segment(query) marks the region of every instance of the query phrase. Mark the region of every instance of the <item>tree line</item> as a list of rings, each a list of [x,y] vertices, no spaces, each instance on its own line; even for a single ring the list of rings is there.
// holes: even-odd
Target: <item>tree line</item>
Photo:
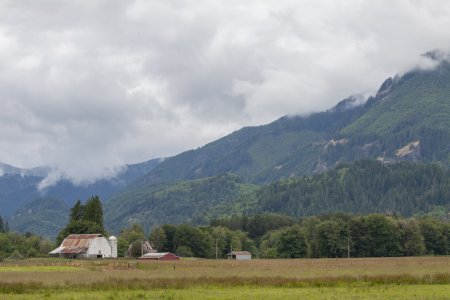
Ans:
[[[123,229],[119,235],[118,256],[125,256],[131,244],[131,256],[137,257],[141,255],[141,242],[147,240],[160,252],[171,252],[184,257],[216,258],[226,258],[228,253],[234,250],[248,250],[256,257],[265,258],[318,258],[411,256],[424,255],[450,255],[450,223],[446,220],[429,217],[404,218],[391,214],[377,214],[353,215],[340,213],[327,215],[307,217],[300,219],[285,215],[270,213],[265,213],[252,216],[232,216],[214,220],[209,225],[197,226],[189,224],[170,224],[154,227],[147,235],[141,225],[135,224]],[[96,196],[90,198],[83,204],[79,200],[70,210],[70,219],[66,227],[61,230],[56,244],[29,233],[23,234],[7,232],[6,222],[0,219],[0,259],[12,256],[27,257],[46,256],[48,252],[69,234],[98,233],[108,236],[103,224],[103,214],[101,200]]]
[[[14,232],[10,232],[7,227],[4,227],[6,222],[0,228],[0,261],[11,259],[19,259],[33,257],[40,257],[47,254],[48,252],[52,250],[54,245],[52,241],[44,239],[42,237],[32,234],[28,232],[23,234]],[[3,220],[0,216],[0,225]]]
[[[359,215],[336,214],[317,217],[308,217],[297,221],[290,217],[286,216],[270,214],[264,214],[251,217],[242,216],[223,219],[214,221],[208,226],[195,226],[186,224],[176,225],[167,224],[153,229],[147,238],[139,225],[134,225],[122,231],[119,239],[126,245],[133,242],[131,237],[135,236],[139,240],[148,239],[154,247],[161,251],[173,252],[181,256],[192,256],[204,258],[226,258],[228,253],[232,250],[246,250],[252,252],[254,256],[262,258],[329,258],[352,257],[382,257],[405,256],[434,255],[450,255],[450,223],[429,217],[421,218],[402,218],[395,216],[379,214]],[[135,256],[141,256],[140,248],[136,247]],[[124,247],[120,253],[124,254]]]
[[[356,216],[338,215],[305,218],[295,225],[268,232],[261,239],[259,248],[261,257],[284,258],[298,258],[302,257],[319,258],[360,257],[381,257],[431,255],[444,255],[450,253],[450,228],[449,224],[433,219],[407,219],[378,214]]]

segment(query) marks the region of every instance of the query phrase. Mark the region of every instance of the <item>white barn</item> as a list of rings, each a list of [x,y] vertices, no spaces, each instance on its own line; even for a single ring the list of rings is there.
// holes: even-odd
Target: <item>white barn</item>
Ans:
[[[117,258],[117,237],[111,236],[108,240],[100,234],[71,234],[63,240],[60,246],[49,253],[51,255],[69,258]]]

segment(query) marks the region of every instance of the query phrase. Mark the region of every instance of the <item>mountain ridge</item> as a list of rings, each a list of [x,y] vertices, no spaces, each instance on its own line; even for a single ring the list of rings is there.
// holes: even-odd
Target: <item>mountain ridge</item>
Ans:
[[[254,183],[266,183],[286,176],[308,174],[323,170],[323,164],[329,169],[339,161],[349,161],[345,154],[339,154],[341,145],[325,148],[333,140],[349,139],[346,149],[358,158],[370,157],[374,158],[388,155],[390,160],[402,160],[392,155],[394,151],[420,138],[423,144],[429,137],[424,135],[435,134],[425,130],[449,130],[450,120],[445,113],[450,113],[450,104],[445,100],[450,94],[450,64],[445,60],[432,70],[423,70],[417,69],[406,73],[402,76],[390,77],[383,82],[375,96],[371,96],[363,105],[356,106],[348,105],[355,102],[352,97],[345,99],[329,110],[304,117],[300,116],[285,116],[269,124],[252,127],[245,127],[195,150],[190,150],[165,160],[141,180],[143,184],[153,184],[174,182],[216,175],[226,172],[236,173],[247,181]],[[430,161],[434,153],[424,156],[424,161]],[[376,149],[367,149],[368,144],[373,144]],[[434,106],[433,110],[426,108],[429,103]],[[405,114],[399,115],[402,109],[404,105]],[[431,89],[436,95],[427,93]],[[432,119],[438,115],[438,120]]]

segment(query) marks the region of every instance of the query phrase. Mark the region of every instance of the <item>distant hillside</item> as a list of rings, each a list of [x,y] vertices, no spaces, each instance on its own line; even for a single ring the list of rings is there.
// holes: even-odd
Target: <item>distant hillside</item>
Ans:
[[[262,212],[271,212],[284,214],[297,217],[328,214],[337,212],[356,213],[390,213],[405,216],[420,214],[434,213],[446,218],[450,212],[450,170],[434,165],[430,165],[407,162],[389,165],[385,165],[377,161],[364,160],[349,164],[338,165],[335,169],[316,175],[285,179],[263,186],[257,191],[247,196],[237,200],[246,214],[254,214]]]
[[[356,99],[351,97],[342,101],[334,109],[304,117],[284,117],[268,125],[244,128],[216,141],[195,150],[191,150],[165,160],[140,181],[142,185],[174,182],[212,176],[229,172],[237,174],[246,181],[259,184],[269,182],[280,178],[320,172],[331,168],[339,162],[349,162],[364,158],[375,158],[387,162],[395,162],[405,160],[428,162],[436,162],[449,166],[450,135],[450,64],[444,60],[435,70],[414,70],[400,77],[390,78],[383,83],[375,96],[369,98],[365,104],[360,106],[355,105]]]
[[[69,207],[64,201],[53,198],[40,198],[42,199],[37,199],[25,205],[25,207],[21,209],[11,216],[9,221],[10,229],[13,231],[26,232],[30,232],[47,238],[54,239],[59,231],[64,227],[68,220],[69,212]]]
[[[106,200],[132,182],[150,171],[160,162],[159,158],[142,163],[127,166],[127,168],[115,178],[106,180],[100,180],[92,184],[80,186],[75,186],[69,181],[63,180],[52,186],[42,191],[38,190],[37,186],[47,175],[49,170],[45,168],[25,169],[16,168],[5,164],[0,164],[1,173],[0,174],[0,215],[8,215],[23,207],[28,203],[36,199],[44,197],[51,197],[64,200],[67,204],[71,205],[78,199],[86,199],[92,195],[99,195],[102,200]]]
[[[128,189],[112,199],[105,206],[105,219],[108,229],[116,233],[127,226],[135,223],[142,224],[146,230],[155,225],[173,223],[173,224],[189,222],[196,224],[207,223],[212,219],[220,216],[218,213],[221,207],[229,207],[228,203],[231,203],[240,197],[249,193],[257,189],[257,186],[243,183],[237,176],[230,174],[225,174],[220,176],[189,181],[181,182],[173,185],[151,186],[153,187],[141,186]],[[211,211],[214,206],[215,210]],[[229,212],[225,212],[227,216]]]
[[[215,218],[236,215],[253,215],[263,213],[276,213],[299,217],[328,214],[339,212],[352,213],[387,213],[407,216],[432,213],[446,219],[450,210],[450,170],[434,165],[409,162],[403,162],[395,164],[384,164],[375,160],[363,160],[348,164],[341,164],[331,170],[318,174],[283,179],[260,187],[243,183],[236,175],[229,174],[156,187],[139,188],[129,189],[106,204],[105,220],[109,229],[115,232],[134,223],[142,224],[146,230],[155,225],[187,222],[195,224],[205,224]]]

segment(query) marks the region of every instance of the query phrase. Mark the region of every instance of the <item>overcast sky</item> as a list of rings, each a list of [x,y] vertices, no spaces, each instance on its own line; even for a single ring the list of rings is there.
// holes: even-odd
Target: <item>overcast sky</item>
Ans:
[[[305,114],[329,108],[348,95],[374,93],[385,78],[418,65],[421,53],[434,49],[450,50],[450,1],[317,1],[253,1],[249,0],[135,1],[94,0],[84,1],[40,0],[0,0],[0,161],[21,167],[47,165],[55,169],[52,178],[67,178],[79,183],[113,175],[124,164],[173,155],[185,150],[195,148],[245,126],[268,123],[286,114]]]

